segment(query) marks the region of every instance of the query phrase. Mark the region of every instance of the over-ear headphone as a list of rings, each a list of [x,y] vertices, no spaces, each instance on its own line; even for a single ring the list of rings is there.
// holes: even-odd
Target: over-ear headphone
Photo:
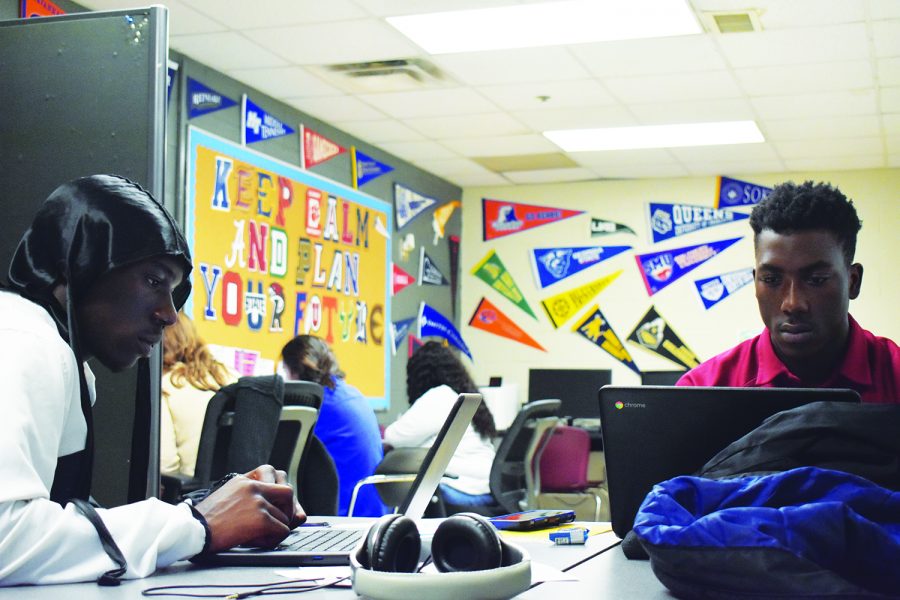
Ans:
[[[415,521],[400,514],[385,515],[375,522],[350,556],[353,588],[357,594],[375,600],[418,600],[422,598],[455,600],[465,599],[498,600],[509,598],[528,589],[531,584],[530,558],[525,550],[502,539],[493,525],[482,516],[471,513],[459,513],[444,520],[435,531],[431,543],[431,557],[439,573],[416,573],[421,551],[421,540]]]

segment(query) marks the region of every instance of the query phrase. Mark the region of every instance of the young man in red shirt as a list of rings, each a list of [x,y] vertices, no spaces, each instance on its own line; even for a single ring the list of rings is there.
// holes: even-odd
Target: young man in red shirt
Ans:
[[[859,296],[863,275],[863,265],[853,262],[860,222],[853,204],[838,189],[827,184],[808,182],[799,185],[786,183],[776,186],[770,195],[753,209],[749,224],[753,227],[756,264],[754,274],[756,295],[761,316],[766,328],[762,333],[709,360],[682,376],[677,385],[697,386],[850,388],[857,391],[864,402],[900,403],[900,350],[894,342],[866,331],[848,314],[849,301]]]

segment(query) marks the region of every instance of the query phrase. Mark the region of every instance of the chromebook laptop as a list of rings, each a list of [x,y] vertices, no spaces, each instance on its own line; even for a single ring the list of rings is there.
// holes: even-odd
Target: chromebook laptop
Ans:
[[[676,476],[693,474],[721,450],[757,427],[767,418],[775,413],[818,401],[860,401],[859,395],[851,390],[815,389],[640,386],[636,387],[604,386],[599,391],[600,414],[608,485],[612,527],[615,534],[622,539],[631,528],[640,505],[655,484]]]
[[[243,566],[275,566],[344,565],[349,564],[349,555],[372,523],[368,522],[362,525],[350,522],[345,526],[302,526],[295,528],[281,544],[273,549],[247,548],[237,548],[213,555],[203,561],[204,564]],[[482,399],[481,394],[460,394],[422,463],[415,479],[404,501],[399,508],[399,512],[413,519],[421,519]]]

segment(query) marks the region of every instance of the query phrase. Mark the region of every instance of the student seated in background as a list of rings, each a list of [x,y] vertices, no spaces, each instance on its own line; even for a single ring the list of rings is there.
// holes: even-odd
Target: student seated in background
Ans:
[[[323,339],[309,335],[299,335],[287,343],[282,350],[283,365],[288,379],[311,381],[322,385],[324,389],[323,401],[313,433],[320,439],[334,461],[337,469],[339,485],[338,516],[347,516],[354,487],[359,480],[371,475],[384,456],[380,431],[375,413],[361,392],[345,381],[345,375],[331,349]],[[382,516],[386,511],[374,486],[364,486],[360,489],[352,516]]]
[[[205,343],[197,334],[195,326],[185,313],[179,311],[176,323],[165,329],[163,341],[163,374],[161,390],[160,425],[160,470],[162,474],[193,477],[195,469],[199,443],[207,405],[212,397],[220,388],[237,381],[239,375],[214,358]]]
[[[13,255],[8,274],[8,289],[0,292],[0,379],[4,385],[0,408],[0,585],[59,583],[93,580],[116,567],[87,514],[98,517],[126,560],[125,578],[145,577],[158,568],[205,551],[220,551],[240,544],[275,545],[306,518],[282,472],[263,466],[244,476],[235,476],[194,506],[186,502],[174,505],[151,499],[106,510],[87,505],[91,483],[93,442],[92,407],[96,397],[95,379],[86,361],[92,358],[113,371],[123,371],[149,355],[189,295],[191,262],[187,243],[169,213],[142,187],[117,176],[93,175],[59,186],[40,208]],[[123,401],[127,399],[99,398],[98,402]]]
[[[480,393],[464,366],[449,348],[436,341],[429,341],[415,351],[407,364],[407,394],[411,407],[385,430],[384,443],[393,448],[408,447],[431,447],[460,393]],[[458,477],[440,484],[446,501],[456,505],[483,506],[495,503],[489,489],[489,477],[495,451],[492,441],[497,434],[492,414],[485,404],[481,402],[446,471]]]
[[[786,183],[776,186],[768,197],[752,209],[750,224],[754,232],[756,296],[761,316],[766,328],[761,334],[705,362],[682,376],[676,385],[751,387],[803,387],[848,388],[856,390],[864,402],[900,403],[900,351],[894,342],[865,331],[848,312],[850,300],[859,296],[863,275],[863,265],[853,262],[857,237],[861,224],[853,204],[836,188],[824,183],[805,182],[801,185]]]

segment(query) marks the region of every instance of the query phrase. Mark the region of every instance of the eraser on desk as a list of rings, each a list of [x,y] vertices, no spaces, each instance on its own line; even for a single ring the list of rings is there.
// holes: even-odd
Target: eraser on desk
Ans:
[[[558,545],[585,544],[587,538],[589,534],[589,529],[582,527],[568,527],[549,533],[549,539]]]

